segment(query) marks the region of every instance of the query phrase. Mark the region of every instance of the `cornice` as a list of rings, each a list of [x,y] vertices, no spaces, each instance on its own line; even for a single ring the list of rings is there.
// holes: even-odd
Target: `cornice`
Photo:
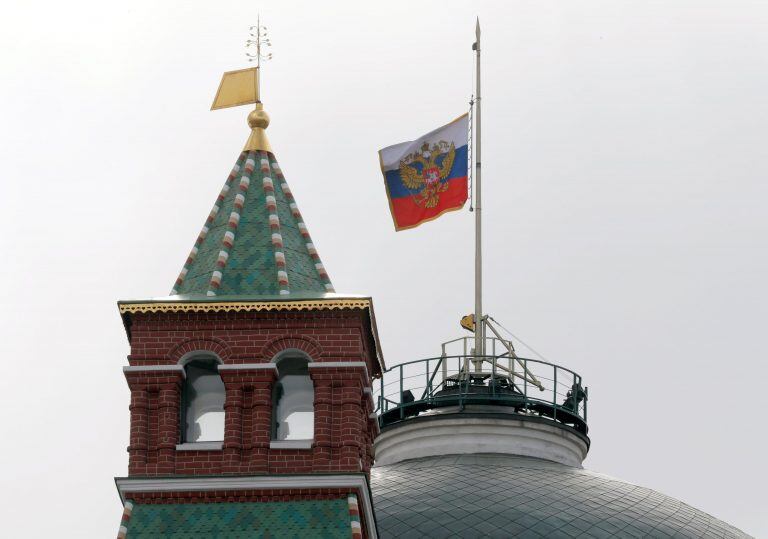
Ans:
[[[210,302],[163,301],[153,302],[120,302],[118,306],[121,314],[132,313],[183,312],[247,312],[328,310],[341,309],[370,309],[372,303],[366,298],[329,298],[327,299],[283,301],[244,301]]]

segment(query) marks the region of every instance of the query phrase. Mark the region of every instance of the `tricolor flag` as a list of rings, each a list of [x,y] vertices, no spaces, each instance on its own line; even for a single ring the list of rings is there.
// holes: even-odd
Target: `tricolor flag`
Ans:
[[[438,217],[446,212],[460,209],[467,199],[468,145],[468,114],[464,114],[455,120],[415,140],[390,146],[379,151],[380,163],[396,231],[412,228]]]

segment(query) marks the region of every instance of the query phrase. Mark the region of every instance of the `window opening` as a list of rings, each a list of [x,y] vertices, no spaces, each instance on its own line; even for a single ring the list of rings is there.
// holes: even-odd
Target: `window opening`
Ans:
[[[273,396],[274,419],[272,436],[274,440],[310,440],[314,438],[314,386],[308,370],[308,359],[300,357],[286,357],[278,361],[278,380],[275,385]]]
[[[185,366],[186,374],[183,399],[184,434],[183,441],[188,443],[210,441],[223,441],[225,413],[224,411],[225,387],[217,370],[218,364],[215,360],[206,359],[198,360],[189,361]]]

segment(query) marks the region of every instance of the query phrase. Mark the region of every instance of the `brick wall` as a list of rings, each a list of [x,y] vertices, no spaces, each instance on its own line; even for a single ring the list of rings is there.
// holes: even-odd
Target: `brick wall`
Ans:
[[[369,417],[373,410],[370,393],[371,377],[380,373],[367,311],[346,309],[334,311],[178,313],[133,313],[128,321],[131,349],[128,361],[132,367],[176,366],[181,358],[193,351],[213,352],[227,365],[268,364],[283,350],[293,348],[305,351],[314,360],[310,372],[315,388],[315,439],[311,449],[271,449],[272,389],[276,376],[274,369],[241,368],[221,371],[226,390],[224,443],[222,450],[184,451],[175,449],[181,438],[181,399],[184,374],[178,370],[125,372],[131,392],[131,427],[129,447],[129,476],[341,472],[369,472],[372,462],[372,441],[377,432],[377,423]],[[323,367],[330,362],[363,363],[367,366]]]
[[[160,313],[133,313],[129,322],[131,352],[128,357],[130,365],[150,365],[176,363],[186,353],[196,350],[209,350],[215,353],[226,363],[248,363],[258,361],[270,361],[279,350],[292,347],[304,350],[316,361],[367,361],[370,374],[376,375],[380,372],[375,362],[370,321],[365,310],[344,309],[338,310],[283,312]]]

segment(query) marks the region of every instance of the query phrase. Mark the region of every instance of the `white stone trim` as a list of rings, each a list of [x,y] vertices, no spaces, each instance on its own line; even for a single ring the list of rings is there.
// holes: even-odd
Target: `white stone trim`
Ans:
[[[198,451],[221,450],[223,449],[223,441],[207,441],[205,442],[188,442],[176,445],[176,451]]]
[[[135,492],[178,492],[193,491],[302,489],[345,488],[356,489],[362,499],[362,512],[364,513],[370,537],[376,539],[378,538],[368,483],[364,474],[344,474],[334,475],[316,474],[314,475],[290,475],[209,477],[161,478],[116,478],[115,482],[122,502],[124,503],[126,495]]]
[[[423,420],[411,420],[384,430],[374,441],[376,464],[385,465],[416,458],[452,454],[466,454],[485,453],[508,454],[539,458],[579,468],[588,452],[588,446],[582,438],[558,426],[519,418],[464,416],[460,414],[425,416]]]
[[[319,368],[358,368],[362,367],[364,369],[366,381],[370,379],[366,363],[361,361],[359,362],[350,362],[336,361],[334,362],[313,362],[307,365],[309,369]]]
[[[123,366],[123,373],[140,372],[161,372],[165,371],[170,372],[181,372],[183,377],[186,378],[186,373],[183,366],[173,364],[175,365],[158,365],[136,366]]]
[[[270,443],[270,449],[311,449],[314,442],[311,438],[310,440],[272,440]]]
[[[245,364],[223,364],[218,366],[218,371],[253,370],[264,370],[273,369],[276,375],[278,372],[277,365],[274,363],[247,363]]]

